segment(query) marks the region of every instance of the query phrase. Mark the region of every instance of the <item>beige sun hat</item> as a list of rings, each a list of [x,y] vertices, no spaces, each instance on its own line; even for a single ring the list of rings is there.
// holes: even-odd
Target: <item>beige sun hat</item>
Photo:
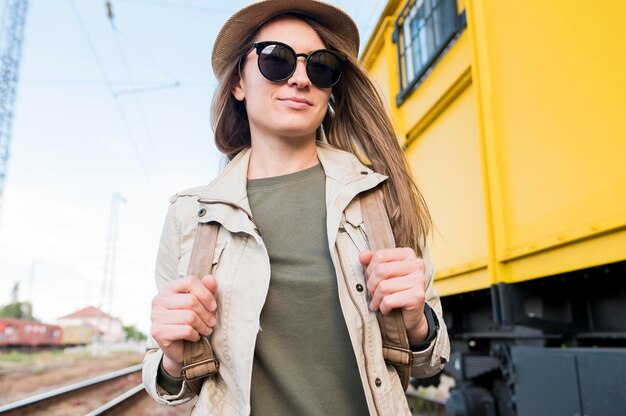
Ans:
[[[274,17],[286,13],[299,13],[312,18],[337,34],[346,42],[347,50],[354,53],[354,57],[358,56],[360,41],[357,25],[347,13],[333,5],[318,0],[261,0],[241,9],[231,16],[221,28],[214,44],[212,54],[212,67],[215,74],[220,74],[233,63],[227,61],[227,56],[232,56],[229,52],[233,45],[265,23]],[[242,55],[246,51],[241,51]]]

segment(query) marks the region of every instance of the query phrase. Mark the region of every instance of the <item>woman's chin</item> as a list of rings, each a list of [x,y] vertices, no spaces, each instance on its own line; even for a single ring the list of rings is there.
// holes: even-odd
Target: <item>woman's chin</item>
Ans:
[[[317,130],[321,124],[321,120],[319,123],[312,123],[308,120],[290,119],[292,120],[282,120],[281,124],[275,130],[279,136],[290,137],[295,137],[293,138],[301,137],[305,138],[310,137],[314,139],[316,135],[315,134]]]

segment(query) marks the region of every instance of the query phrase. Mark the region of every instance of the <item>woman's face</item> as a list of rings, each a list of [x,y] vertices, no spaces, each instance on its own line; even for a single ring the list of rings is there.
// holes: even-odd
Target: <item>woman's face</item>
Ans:
[[[299,57],[295,72],[288,80],[281,82],[272,82],[265,78],[258,69],[256,51],[252,50],[243,60],[241,72],[242,76],[231,92],[238,101],[245,101],[253,144],[256,137],[273,137],[284,138],[294,141],[314,140],[316,130],[320,126],[327,111],[331,88],[320,88],[311,83],[306,73],[304,57]],[[315,30],[304,21],[293,17],[282,17],[271,21],[261,28],[255,41],[279,41],[292,47],[296,53],[308,53],[326,47]]]

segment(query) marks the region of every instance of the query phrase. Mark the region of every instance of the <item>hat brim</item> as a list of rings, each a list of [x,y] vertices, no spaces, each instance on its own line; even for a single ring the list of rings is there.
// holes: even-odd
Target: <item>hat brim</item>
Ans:
[[[263,0],[255,3],[241,9],[231,16],[221,28],[214,44],[212,54],[212,66],[214,73],[218,76],[232,64],[227,57],[232,56],[229,52],[232,47],[266,22],[275,17],[287,13],[299,13],[312,18],[335,33],[344,40],[348,51],[352,53],[354,57],[358,56],[360,40],[357,26],[350,16],[340,9],[330,4],[315,0]]]

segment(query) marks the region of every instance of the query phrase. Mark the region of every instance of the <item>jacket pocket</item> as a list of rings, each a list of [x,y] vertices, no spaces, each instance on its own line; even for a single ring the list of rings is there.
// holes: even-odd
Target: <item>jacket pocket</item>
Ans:
[[[238,416],[243,414],[243,410],[235,404],[232,394],[232,387],[227,386],[223,378],[218,374],[211,379],[207,379],[204,383],[196,404],[190,416]]]
[[[392,365],[386,364],[387,372],[389,378],[389,382],[391,387],[387,395],[389,402],[390,411],[395,415],[405,415],[410,416],[412,413],[410,409],[404,389],[403,389],[398,375],[395,369]]]

